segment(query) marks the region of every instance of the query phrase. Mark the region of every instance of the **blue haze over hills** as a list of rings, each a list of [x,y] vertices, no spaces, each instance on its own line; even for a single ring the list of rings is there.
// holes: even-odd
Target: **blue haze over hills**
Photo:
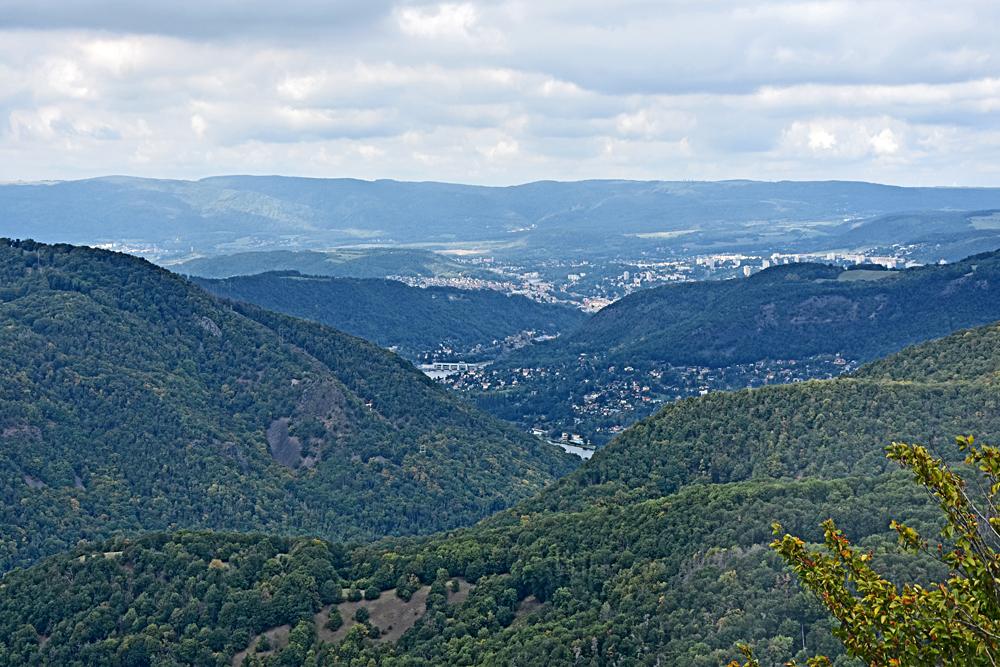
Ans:
[[[555,254],[596,256],[654,248],[692,252],[703,250],[834,249],[890,243],[931,242],[935,254],[951,260],[1000,246],[1000,219],[991,213],[1000,207],[1000,188],[909,188],[857,182],[767,182],[745,181],[699,182],[620,181],[538,182],[509,187],[488,187],[426,182],[371,181],[260,176],[223,176],[191,181],[107,177],[87,180],[0,186],[0,235],[80,244],[111,244],[164,262],[250,250],[319,249],[356,245],[407,246],[539,257]]]

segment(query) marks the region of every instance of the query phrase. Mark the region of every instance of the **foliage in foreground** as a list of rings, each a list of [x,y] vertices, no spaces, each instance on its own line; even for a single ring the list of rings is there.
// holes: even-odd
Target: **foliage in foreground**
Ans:
[[[849,654],[874,665],[996,665],[1000,655],[1000,552],[1000,523],[995,502],[1000,486],[1000,447],[976,446],[971,436],[957,439],[961,450],[967,453],[964,463],[979,470],[981,483],[971,490],[968,482],[921,446],[894,442],[888,449],[888,458],[909,469],[937,502],[946,519],[941,542],[932,545],[917,530],[903,523],[892,522],[900,543],[908,551],[931,556],[948,568],[949,576],[941,583],[925,585],[909,583],[900,588],[871,568],[872,553],[854,547],[831,518],[824,523],[824,550],[813,550],[800,538],[786,534],[771,545],[810,590],[819,598],[839,624],[834,630]],[[810,659],[808,665],[830,664],[824,656]],[[748,664],[758,664],[747,649]],[[781,525],[775,524],[776,534],[781,532]]]

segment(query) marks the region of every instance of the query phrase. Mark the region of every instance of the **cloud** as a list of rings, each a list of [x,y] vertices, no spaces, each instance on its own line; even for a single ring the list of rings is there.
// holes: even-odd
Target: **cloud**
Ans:
[[[835,148],[837,144],[837,140],[835,135],[820,126],[811,126],[808,131],[807,143],[809,148],[814,151],[828,151]],[[794,133],[795,128],[791,129]]]
[[[397,20],[400,28],[405,34],[428,39],[455,38],[470,39],[477,23],[478,13],[473,5],[466,3],[461,4],[445,3],[431,7],[410,7],[400,8],[397,13]]]
[[[190,124],[192,130],[198,138],[203,138],[208,128],[208,124],[202,115],[198,114],[193,114],[190,119]]]
[[[1000,21],[1000,4],[980,0],[945,6],[932,0],[716,1],[705,3],[589,0],[345,1],[184,0],[155,4],[108,0],[63,0],[57,10],[43,4],[0,0],[0,179],[64,178],[119,173],[186,178],[234,171],[512,183],[541,178],[860,178],[905,183],[959,182],[995,185],[1000,169],[993,157],[1000,146],[1000,45],[984,27]]]
[[[284,0],[278,3],[267,0],[175,0],[159,3],[124,0],[60,0],[58,6],[43,2],[24,2],[20,0],[0,0],[0,13],[4,28],[38,30],[90,30],[108,33],[168,35],[185,38],[225,38],[298,39],[310,35],[348,34],[355,30],[366,29],[393,10],[390,0],[373,0],[330,2],[323,0]]]
[[[885,128],[870,138],[870,143],[873,151],[879,156],[896,154],[899,150],[900,146],[895,134],[890,128]]]
[[[494,144],[480,151],[491,161],[493,161],[513,158],[519,154],[519,145],[517,141],[509,138],[504,138],[499,140]]]
[[[854,161],[868,159],[881,159],[897,157],[907,157],[904,137],[908,134],[927,136],[928,128],[907,125],[891,118],[861,118],[828,117],[807,121],[794,121],[784,131],[779,150],[786,155],[802,155],[811,154],[819,159]]]

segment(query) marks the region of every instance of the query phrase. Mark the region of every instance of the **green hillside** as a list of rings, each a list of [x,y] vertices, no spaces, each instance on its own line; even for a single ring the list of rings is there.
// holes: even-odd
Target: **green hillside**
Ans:
[[[716,367],[767,359],[800,359],[816,355],[838,353],[849,359],[870,360],[896,351],[907,345],[945,335],[959,328],[984,324],[1000,318],[1000,251],[971,257],[953,264],[918,267],[899,271],[848,270],[821,264],[795,264],[772,267],[745,279],[694,282],[639,291],[603,309],[572,335],[522,352],[511,364],[574,357],[584,353],[622,362],[641,363],[697,364]]]
[[[307,275],[361,278],[383,278],[387,276],[430,276],[453,277],[466,275],[479,276],[488,273],[451,260],[445,256],[431,251],[402,248],[361,248],[324,251],[299,250],[281,250],[246,252],[193,259],[168,267],[177,273],[215,279],[250,275],[274,271],[297,271]]]
[[[252,303],[268,309],[316,321],[393,349],[407,358],[418,359],[436,352],[447,358],[449,349],[466,360],[498,354],[503,340],[525,331],[554,335],[570,330],[585,319],[583,312],[567,307],[540,303],[521,296],[510,296],[491,290],[466,290],[443,287],[419,288],[390,280],[336,278],[301,275],[295,272],[273,272],[218,280],[195,279],[196,284],[221,297]]]
[[[788,531],[818,540],[818,522],[830,516],[859,544],[875,553],[875,567],[896,579],[925,580],[940,573],[934,563],[901,555],[887,526],[891,518],[902,519],[923,532],[934,532],[936,512],[921,489],[885,465],[884,445],[903,438],[929,443],[948,456],[952,434],[971,432],[994,442],[1000,435],[996,378],[1000,363],[1000,325],[991,325],[911,348],[844,379],[711,395],[678,403],[627,431],[585,465],[530,499],[473,527],[427,538],[392,539],[350,551],[309,541],[199,534],[159,535],[80,548],[3,578],[0,627],[9,660],[121,664],[135,657],[165,664],[225,664],[266,630],[276,643],[249,655],[250,664],[484,664],[657,664],[718,665],[735,656],[734,642],[749,639],[766,666],[814,652],[841,655],[825,614],[767,548],[771,522],[780,521]],[[346,589],[379,589],[391,603],[394,589],[427,595],[415,625],[397,641],[376,640],[385,602],[342,637],[315,622],[353,603],[339,602]],[[465,600],[449,597],[445,584],[457,577],[476,585]]]
[[[607,446],[607,451],[526,503],[531,509],[572,507],[583,500],[610,496],[637,499],[658,497],[693,483],[724,483],[760,479],[826,478],[878,474],[889,469],[882,447],[893,441],[922,441],[948,455],[954,435],[969,432],[989,441],[1000,441],[1000,390],[997,383],[1000,367],[1000,323],[965,331],[911,348],[837,379],[712,394],[675,403],[629,429]]]
[[[468,524],[524,498],[573,466],[571,458],[457,401],[396,356],[333,329],[248,307],[228,306],[181,278],[134,257],[70,246],[4,241],[0,246],[0,520],[0,571],[114,532],[198,527],[313,534],[336,540],[429,532]]]

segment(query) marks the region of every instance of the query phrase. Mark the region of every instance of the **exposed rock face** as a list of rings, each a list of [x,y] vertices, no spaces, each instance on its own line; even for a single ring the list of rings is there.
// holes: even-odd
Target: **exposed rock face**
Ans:
[[[198,325],[214,337],[222,337],[222,331],[215,321],[206,316],[203,316],[198,319]]]
[[[346,433],[350,427],[347,398],[336,382],[329,380],[321,380],[311,384],[304,389],[292,416],[275,419],[267,429],[266,435],[272,457],[280,464],[293,469],[314,467],[322,458],[324,445],[329,439],[338,437]],[[293,424],[304,421],[319,422],[322,433],[311,433],[303,439],[292,434]]]
[[[268,428],[266,433],[270,451],[274,459],[280,464],[293,469],[298,467],[302,461],[301,451],[302,447],[299,439],[289,434],[289,427],[290,419],[286,417],[274,420]]]

